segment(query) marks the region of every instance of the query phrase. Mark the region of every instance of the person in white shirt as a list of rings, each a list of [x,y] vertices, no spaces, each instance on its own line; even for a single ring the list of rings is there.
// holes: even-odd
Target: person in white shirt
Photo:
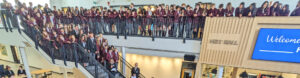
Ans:
[[[130,77],[133,78],[137,78],[136,74],[134,74]]]

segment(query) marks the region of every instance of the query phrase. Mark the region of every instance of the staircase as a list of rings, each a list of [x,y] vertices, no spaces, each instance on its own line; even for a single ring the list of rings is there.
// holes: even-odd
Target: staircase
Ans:
[[[74,61],[76,62],[70,61],[66,61],[66,66],[64,67],[70,67],[68,68],[77,67],[78,69],[82,68],[81,71],[82,72],[84,73],[84,71],[89,73],[85,73],[85,74],[89,74],[93,76],[92,77],[90,76],[86,76],[89,78],[125,78],[125,77],[121,75],[123,74],[118,74],[114,75],[107,69],[103,66],[95,59],[91,59],[90,64],[88,66],[84,66],[84,62]],[[35,45],[36,46],[37,50],[39,50],[43,56],[44,55],[47,58],[52,59],[47,61],[49,61],[56,65],[63,66],[64,66],[64,60],[60,59],[55,59],[50,57],[52,56],[48,54],[50,52],[44,52],[47,51],[43,49],[41,45]],[[76,52],[83,54],[81,57],[88,56],[87,52],[85,52],[81,46],[77,44],[74,43],[73,46],[74,44],[74,49],[78,49],[78,51]],[[27,36],[30,35],[26,32],[24,31],[22,32],[26,34],[27,35],[23,35],[24,38],[32,42],[30,43],[33,44],[35,44],[35,42],[33,38],[34,37]],[[89,59],[89,57],[85,58],[82,59]],[[33,45],[31,45],[33,46],[35,46]],[[79,54],[78,56],[80,56]],[[28,38],[25,38],[26,37]],[[83,69],[85,70],[82,70]]]
[[[39,31],[35,29],[30,28],[22,27],[19,21],[20,21],[17,14],[16,17],[17,18],[12,18],[16,20],[17,21],[5,22],[2,23],[13,23],[10,25],[14,25],[11,27],[16,27],[12,29],[17,29],[19,33],[19,35],[25,40],[21,40],[26,44],[24,45],[30,45],[36,49],[43,57],[47,59],[47,61],[55,65],[66,68],[74,68],[74,67],[78,68],[81,72],[85,74],[87,78],[126,78],[123,73],[117,72],[111,72],[105,67],[101,64],[94,58],[89,56],[88,52],[85,51],[84,48],[76,43],[72,43],[71,45],[72,49],[71,50],[75,57],[75,60],[73,61],[67,61],[63,59],[57,59],[53,57],[54,52],[54,48],[50,46],[45,46],[40,44],[41,39],[42,37],[42,33]],[[83,59],[87,59],[90,61],[80,61]],[[130,65],[129,67],[132,67],[129,63],[125,65],[127,66]],[[127,61],[122,59],[121,61]],[[18,32],[16,31],[15,31],[13,32]],[[6,33],[11,33],[9,32],[8,32]],[[48,43],[51,44],[51,42]],[[85,64],[89,63],[88,64],[88,65]],[[25,28],[23,29],[20,28]]]

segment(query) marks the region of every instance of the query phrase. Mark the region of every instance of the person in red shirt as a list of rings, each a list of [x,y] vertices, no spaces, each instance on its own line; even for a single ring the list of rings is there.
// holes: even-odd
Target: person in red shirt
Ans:
[[[185,9],[183,7],[180,12],[179,26],[179,35],[180,37],[184,37],[184,29],[185,25],[187,22],[186,23],[187,19],[186,20],[187,17],[187,13]]]
[[[150,35],[152,35],[151,32],[151,27],[153,20],[152,21],[153,11],[152,13],[151,8],[152,7],[148,6],[145,17],[146,19],[146,28],[145,26],[146,35],[152,36]]]
[[[290,12],[289,8],[289,4],[288,6],[287,4],[283,6],[282,10],[280,10],[279,14],[280,12],[280,16],[288,16]]]
[[[207,13],[209,15],[207,16],[213,17],[217,15],[217,9],[215,8],[215,4],[212,4],[210,9],[209,9]]]
[[[292,11],[290,16],[300,16],[300,1],[298,1],[296,8]]]
[[[132,14],[131,10],[127,9],[127,11],[124,15],[126,20],[126,29],[125,27],[126,31],[125,29],[126,33],[124,34],[128,34],[131,35],[132,33],[133,27]]]
[[[114,63],[116,67],[117,68],[118,68],[119,58],[119,54],[118,49],[115,48],[113,51],[113,57]]]
[[[186,38],[192,38],[191,26],[192,26],[194,12],[191,7],[191,6],[188,5],[187,8],[186,15],[187,21],[185,22],[187,22],[185,26],[185,34]]]
[[[109,64],[110,60],[113,60],[113,51],[112,47],[109,47],[108,49],[108,53],[106,55],[105,59],[107,63],[108,64]],[[106,65],[108,66],[110,65]],[[110,67],[106,67],[108,68]]]
[[[132,17],[133,27],[133,31],[132,31],[134,35],[137,35],[138,33],[138,23],[137,18],[138,14],[137,16],[137,12],[134,8],[134,10],[132,10]]]
[[[234,8],[233,8],[231,3],[230,2],[228,3],[227,4],[225,11],[225,16],[228,17],[229,17],[233,16]]]
[[[216,16],[219,17],[224,17],[225,13],[225,9],[222,7],[225,5],[221,4],[220,3],[218,10],[217,8],[217,12]]]
[[[123,10],[123,6],[121,6],[118,13],[119,23],[118,21],[119,28],[118,26],[117,31],[119,34],[123,34],[125,31],[124,32],[125,29],[125,25],[124,27],[125,23],[125,19],[124,15],[126,12],[126,10]]]
[[[165,19],[165,24],[163,28],[164,34],[164,36],[169,37],[169,34],[170,36],[171,32],[170,33],[171,29],[173,21],[172,20],[174,19],[171,18],[174,12],[173,11],[174,9],[170,9],[169,5],[166,5],[165,10],[164,21]],[[172,6],[170,7],[172,8]]]
[[[173,37],[178,37],[178,34],[176,33],[180,32],[177,30],[179,30],[179,26],[180,14],[181,7],[177,6],[176,8],[177,8],[175,12],[173,13],[174,15],[173,14],[174,18],[174,22],[173,33]]]
[[[102,49],[101,56],[101,62],[105,67],[107,63],[106,58],[108,51],[108,46],[103,44],[101,45],[105,47]]]

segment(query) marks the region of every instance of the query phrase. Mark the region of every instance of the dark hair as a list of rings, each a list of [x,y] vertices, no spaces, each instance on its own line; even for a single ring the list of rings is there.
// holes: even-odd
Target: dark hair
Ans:
[[[287,12],[289,10],[289,6],[290,5],[286,4],[283,6],[286,7]]]
[[[250,7],[251,5],[254,10],[256,7],[256,3],[251,3]]]
[[[220,4],[219,7],[219,8],[223,8],[224,4]]]
[[[108,50],[112,50],[112,47],[109,47]]]
[[[267,6],[268,4],[269,6],[268,1],[265,1],[261,6],[261,7],[265,6],[263,5],[267,3]]]
[[[112,46],[111,44],[111,48],[114,48],[113,44]]]
[[[244,6],[246,4],[243,2],[241,2],[240,5]]]

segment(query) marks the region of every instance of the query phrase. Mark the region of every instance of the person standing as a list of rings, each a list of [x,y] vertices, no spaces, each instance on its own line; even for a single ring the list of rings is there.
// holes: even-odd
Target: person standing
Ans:
[[[18,72],[17,75],[20,76],[25,76],[26,74],[26,73],[22,66],[19,66]]]
[[[244,9],[244,5],[245,3],[243,1],[241,4],[240,2],[239,8],[238,6],[235,10],[235,16],[238,17],[242,17],[243,15]]]
[[[108,52],[105,58],[105,60],[107,63],[107,68],[110,68],[110,65],[111,61],[115,61],[113,59],[113,54],[112,47],[109,47],[108,50]]]
[[[136,10],[132,10],[132,20],[133,24],[132,22],[133,26],[132,24],[133,28],[132,26],[133,31],[132,29],[133,35],[137,35],[138,31],[138,25],[139,27],[138,23],[137,18],[138,17],[137,12]]]
[[[151,10],[151,8],[152,7],[148,6],[145,17],[146,19],[146,28],[145,26],[146,35],[152,36],[150,35],[152,35],[151,32],[152,18],[153,14]]]
[[[95,57],[96,45],[96,38],[95,40],[93,32],[90,32],[89,34],[89,38],[87,40],[87,48],[89,55],[89,60],[90,58],[89,62],[92,62],[92,59],[95,59],[96,55]]]
[[[289,5],[287,4],[283,6],[282,11],[281,9],[279,13],[280,15],[281,16],[288,16],[290,12],[289,7]]]
[[[245,11],[243,15],[243,16],[254,17],[256,14],[256,5],[257,4],[253,3],[246,9],[245,10]]]
[[[279,12],[281,8],[280,9],[280,4],[277,0],[270,8],[270,11],[269,16],[279,16]]]
[[[114,49],[113,54],[114,66],[116,66],[117,70],[118,68],[119,56],[118,50],[116,49]]]
[[[15,72],[14,74],[13,69],[12,71],[10,66],[6,66],[6,70],[5,73],[8,78],[14,78]]]
[[[184,37],[188,38],[192,38],[192,34],[191,29],[192,31],[191,25],[192,27],[193,17],[194,12],[191,7],[191,6],[188,5],[187,8],[186,16],[187,20],[186,23],[185,28],[184,32],[185,30],[185,34],[186,36]]]
[[[210,8],[207,13],[208,15],[208,16],[212,17],[217,16],[217,11],[219,11],[215,8],[215,4],[212,4]]]
[[[268,4],[268,1],[265,1],[262,5],[257,11],[257,15],[255,16],[266,16],[270,15],[270,8],[268,6],[269,2]]]
[[[125,30],[126,28],[125,32],[127,32],[124,34],[128,34],[131,35],[132,33],[133,27],[132,14],[131,10],[127,9],[127,11],[124,16],[125,16],[126,22],[126,27]]]
[[[292,12],[290,16],[300,16],[300,1],[299,1],[296,7]]]
[[[225,9],[222,7],[225,5],[221,4],[220,3],[218,10],[217,8],[217,12],[216,16],[219,17],[224,17],[225,13]]]
[[[225,16],[229,17],[232,16],[233,16],[234,8],[233,8],[231,3],[230,2],[228,3],[227,4],[225,11]]]
[[[180,14],[181,7],[177,6],[177,8],[175,12],[174,13],[174,24],[173,33],[173,37],[178,37],[178,34],[177,33],[179,29],[179,26]]]
[[[11,20],[12,15],[12,11],[13,13],[12,8],[10,3],[9,3],[5,0],[3,0],[3,3],[1,3],[1,9],[4,11],[1,11],[1,15],[2,21],[6,31],[8,32],[9,29],[12,33],[12,27],[10,22],[13,22],[11,21],[12,19]]]
[[[134,76],[134,74],[135,74],[137,78],[139,77],[140,73],[140,68],[138,67],[138,63],[135,63],[135,67],[132,68],[131,71],[132,76]]]

